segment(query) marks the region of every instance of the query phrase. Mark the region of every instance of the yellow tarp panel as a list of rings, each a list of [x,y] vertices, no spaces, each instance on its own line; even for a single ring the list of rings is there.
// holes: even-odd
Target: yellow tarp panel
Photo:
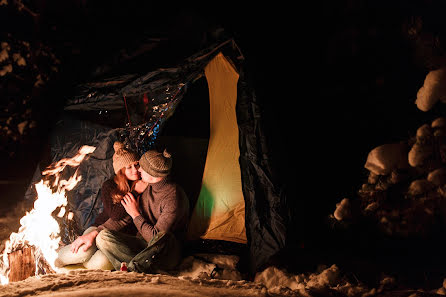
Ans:
[[[236,118],[237,84],[239,76],[233,67],[220,52],[205,68],[205,72],[209,89],[210,111],[210,138],[200,194],[193,212],[189,228],[189,239],[195,239],[199,238],[231,241],[241,243],[246,243],[245,216],[245,205],[242,191],[240,167],[239,163],[238,128]]]

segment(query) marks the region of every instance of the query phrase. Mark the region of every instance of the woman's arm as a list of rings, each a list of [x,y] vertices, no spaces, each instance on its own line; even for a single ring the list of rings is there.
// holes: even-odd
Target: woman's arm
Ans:
[[[77,252],[82,245],[83,247],[83,251],[87,251],[92,245],[95,239],[99,232],[97,230],[93,230],[93,231],[89,233],[78,237],[71,245],[71,250],[73,253],[77,253]]]

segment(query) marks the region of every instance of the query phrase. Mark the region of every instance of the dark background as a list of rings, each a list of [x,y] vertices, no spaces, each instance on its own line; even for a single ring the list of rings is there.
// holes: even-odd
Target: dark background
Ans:
[[[234,38],[246,58],[246,71],[253,83],[265,121],[264,127],[271,151],[273,164],[290,206],[289,241],[295,245],[316,239],[325,225],[325,218],[335,210],[335,204],[343,198],[354,196],[367,176],[364,166],[368,152],[378,145],[405,140],[414,135],[418,127],[445,113],[440,103],[427,113],[417,109],[415,103],[416,95],[428,71],[443,66],[445,19],[443,14],[445,6],[442,1],[319,1],[311,7],[298,4],[292,7],[271,4],[250,6],[222,2],[218,7],[138,1],[22,1],[36,16],[13,6],[1,7],[0,23],[4,36],[12,35],[35,42],[39,41],[49,46],[61,62],[58,74],[45,88],[35,95],[32,108],[39,125],[20,145],[13,146],[14,156],[2,153],[2,179],[5,190],[14,190],[15,196],[3,195],[2,202],[6,206],[11,198],[20,199],[20,192],[26,188],[38,161],[45,155],[48,135],[66,98],[71,95],[76,84],[108,75],[129,72],[145,72],[156,67],[168,67],[199,50],[203,45],[215,40],[218,32]],[[154,40],[162,41],[163,45],[143,54],[140,59],[123,61],[123,49],[134,49],[143,44],[149,47]]]

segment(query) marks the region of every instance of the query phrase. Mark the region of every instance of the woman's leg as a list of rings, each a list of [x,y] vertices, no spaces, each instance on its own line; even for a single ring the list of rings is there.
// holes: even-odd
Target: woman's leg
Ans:
[[[109,270],[113,270],[114,268],[113,266],[105,255],[99,250],[97,250],[90,259],[83,263],[84,267],[88,269],[94,269]]]
[[[83,251],[83,248],[79,249],[76,253],[71,252],[71,244],[61,248],[58,252],[58,257],[56,258],[55,265],[57,267],[61,267],[72,264],[76,264],[83,263],[89,260],[98,249],[94,243],[87,251]],[[84,231],[83,235],[87,234],[91,232],[97,228],[95,227],[89,227]]]

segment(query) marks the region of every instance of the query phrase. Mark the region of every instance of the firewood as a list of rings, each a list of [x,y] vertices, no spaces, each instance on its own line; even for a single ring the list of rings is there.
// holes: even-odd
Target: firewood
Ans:
[[[12,282],[23,280],[31,276],[37,275],[41,275],[55,272],[40,252],[40,251],[33,246],[25,245],[15,250],[8,254],[9,268],[10,269],[9,276],[9,281]]]
[[[20,281],[25,279],[31,276],[34,276],[36,271],[35,254],[35,248],[31,246],[25,246],[20,249],[18,249],[8,254],[9,268],[10,268],[9,277],[10,282]]]

